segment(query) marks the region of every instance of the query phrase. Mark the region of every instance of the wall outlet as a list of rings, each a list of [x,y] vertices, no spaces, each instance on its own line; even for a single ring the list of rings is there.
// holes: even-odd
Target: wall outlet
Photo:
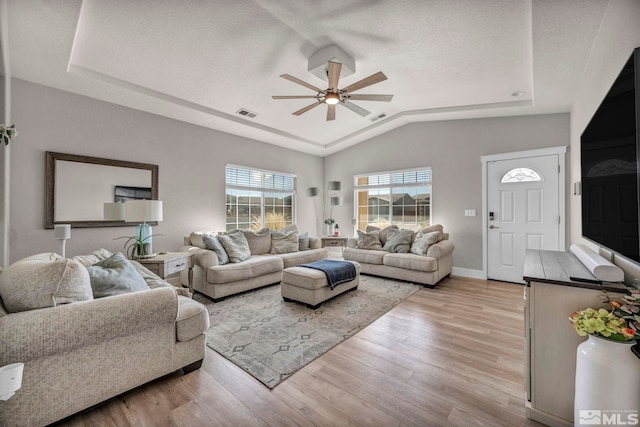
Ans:
[[[468,217],[475,217],[476,215],[476,210],[474,209],[465,209],[465,216]]]

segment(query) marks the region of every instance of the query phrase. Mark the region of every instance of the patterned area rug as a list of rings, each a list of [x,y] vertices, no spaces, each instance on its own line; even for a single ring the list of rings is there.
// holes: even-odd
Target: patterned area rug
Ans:
[[[274,285],[229,298],[216,304],[201,294],[196,294],[195,299],[206,305],[210,315],[211,327],[207,333],[207,345],[256,378],[269,388],[273,388],[305,365],[358,332],[418,290],[419,285],[363,275],[358,289],[340,295],[324,303],[315,311],[302,304],[283,301],[280,294],[280,285]]]

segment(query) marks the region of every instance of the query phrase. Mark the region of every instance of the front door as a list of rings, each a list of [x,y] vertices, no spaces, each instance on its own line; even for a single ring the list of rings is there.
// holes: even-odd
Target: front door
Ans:
[[[489,279],[520,283],[523,283],[524,258],[526,249],[560,250],[560,193],[559,188],[560,158],[558,154],[492,161],[487,163],[487,275]]]

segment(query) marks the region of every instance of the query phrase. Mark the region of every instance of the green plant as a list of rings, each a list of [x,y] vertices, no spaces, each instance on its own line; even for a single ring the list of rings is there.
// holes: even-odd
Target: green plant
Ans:
[[[573,313],[569,319],[577,333],[581,336],[590,334],[607,338],[618,341],[640,340],[640,293],[635,289],[629,289],[629,293],[620,300],[612,300],[606,290],[603,290],[603,299],[608,308],[587,308]]]
[[[324,220],[324,222],[326,225],[330,225],[336,222],[335,221],[335,220],[331,218],[328,218]]]
[[[150,251],[145,250],[145,245],[149,245],[145,242],[155,236],[159,236],[162,234],[156,234],[148,236],[142,238],[140,234],[129,237],[125,236],[116,238],[113,240],[123,239],[127,239],[123,245],[127,258],[132,259],[138,258],[149,254]]]
[[[15,129],[15,125],[9,125],[9,126],[2,124],[0,124],[0,137],[3,142],[4,142],[5,146],[8,145],[11,139],[18,134],[17,130]]]

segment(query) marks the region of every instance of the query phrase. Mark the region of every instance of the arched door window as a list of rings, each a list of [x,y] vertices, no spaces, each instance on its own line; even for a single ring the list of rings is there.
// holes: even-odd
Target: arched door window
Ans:
[[[533,170],[528,168],[516,168],[507,172],[501,179],[501,183],[512,183],[533,182],[542,181],[540,174]]]

